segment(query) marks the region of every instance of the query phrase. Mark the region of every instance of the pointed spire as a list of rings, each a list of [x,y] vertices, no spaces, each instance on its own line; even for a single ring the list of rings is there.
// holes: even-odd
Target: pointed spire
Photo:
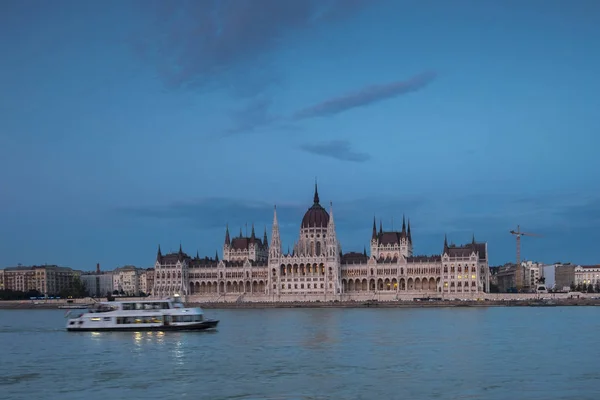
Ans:
[[[374,215],[373,221],[372,236],[372,240],[375,240],[377,237],[376,221],[376,217]]]
[[[255,239],[256,237],[255,232],[254,223],[252,223],[251,232],[251,239]]]
[[[473,232],[472,239],[472,245],[475,245],[476,243],[474,234]]]
[[[231,241],[230,240],[230,236],[228,227],[228,223],[226,226],[225,244],[226,245],[230,245]]]
[[[157,255],[157,259],[159,262],[162,258],[162,255],[160,245],[159,243],[158,248]]]
[[[405,215],[403,214],[402,230],[403,233],[406,233],[406,226]]]
[[[182,254],[183,253],[182,248],[181,242],[180,241],[179,253]]]
[[[363,252],[363,254],[366,258],[367,256],[366,246],[365,245]]]
[[[218,262],[219,261],[218,250],[216,250],[215,253],[215,260]]]
[[[412,242],[411,234],[410,219],[408,219],[408,221],[407,236],[409,241]]]
[[[264,231],[263,244],[265,247],[268,246],[268,242],[267,231],[266,225],[265,224]]]
[[[281,241],[279,231],[276,206],[275,204],[274,211],[273,222],[271,240],[271,245],[269,249],[269,257],[275,258],[279,258],[282,252]]]
[[[197,249],[196,259],[197,259],[201,258],[199,256],[199,252]]]
[[[383,232],[382,226],[382,222],[380,218],[380,223],[379,234],[382,234]]]
[[[240,226],[239,238],[242,238],[243,236],[242,226],[241,228]]]
[[[314,204],[319,204],[320,200],[319,199],[318,188],[317,184],[317,180],[315,177],[315,185],[314,200]]]
[[[448,249],[448,245],[447,236],[445,233],[444,244],[444,251],[445,253]]]
[[[328,225],[328,229],[330,225],[332,229],[335,229],[335,225],[333,211],[333,206],[331,200],[330,202],[330,211],[329,213],[330,217]]]

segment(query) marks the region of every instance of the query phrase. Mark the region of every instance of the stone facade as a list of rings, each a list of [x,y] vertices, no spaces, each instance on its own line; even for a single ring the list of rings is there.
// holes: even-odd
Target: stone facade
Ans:
[[[445,239],[441,255],[414,256],[410,223],[403,220],[402,231],[384,231],[381,222],[378,231],[374,220],[369,254],[352,252],[344,254],[337,236],[332,206],[328,213],[320,204],[318,192],[315,184],[313,204],[307,211],[302,221],[298,239],[291,250],[283,253],[276,207],[274,212],[270,246],[267,240],[266,229],[262,240],[257,238],[253,226],[251,235],[232,238],[227,227],[223,249],[223,259],[190,257],[180,249],[177,253],[162,255],[159,247],[155,265],[154,293],[158,298],[176,294],[194,296],[207,301],[301,301],[320,301],[374,298],[380,295],[390,299],[404,297],[476,296],[480,293],[489,291],[489,273],[487,243],[477,243],[474,237],[471,243],[461,246],[450,244]]]

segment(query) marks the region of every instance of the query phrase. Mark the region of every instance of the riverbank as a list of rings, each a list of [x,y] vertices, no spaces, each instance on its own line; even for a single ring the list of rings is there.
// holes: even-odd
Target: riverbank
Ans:
[[[326,302],[199,302],[188,302],[187,306],[194,307],[198,306],[207,309],[259,309],[282,308],[423,308],[456,307],[538,307],[561,306],[600,306],[600,298],[581,298],[579,299],[525,300],[457,301],[387,301],[383,302],[373,301],[358,302],[354,301],[342,302],[338,301]],[[47,309],[58,309],[67,305],[67,303],[54,302],[50,303],[22,301],[0,301],[0,309],[26,310]],[[87,304],[79,301],[77,305]]]
[[[279,308],[429,308],[452,307],[536,307],[563,306],[600,306],[600,299],[587,299],[529,300],[485,301],[397,301],[375,302],[370,301],[362,302],[286,302],[265,303],[251,302],[227,303],[190,303],[190,306],[199,306],[205,309],[256,309]]]

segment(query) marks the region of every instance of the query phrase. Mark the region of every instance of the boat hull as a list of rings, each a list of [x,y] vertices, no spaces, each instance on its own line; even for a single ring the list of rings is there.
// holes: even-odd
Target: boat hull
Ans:
[[[132,332],[153,331],[200,331],[214,329],[218,326],[219,320],[205,320],[197,323],[182,325],[172,325],[174,324],[158,326],[144,326],[136,325],[138,326],[108,327],[67,327],[67,331],[76,332],[90,332],[113,331],[128,331]]]

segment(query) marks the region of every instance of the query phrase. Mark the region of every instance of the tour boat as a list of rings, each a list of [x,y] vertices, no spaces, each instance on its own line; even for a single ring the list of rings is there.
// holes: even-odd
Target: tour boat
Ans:
[[[185,308],[179,296],[163,300],[146,300],[103,302],[98,303],[87,312],[73,318],[69,318],[66,327],[67,331],[185,331],[215,329],[220,321],[211,319],[205,319],[202,309],[198,307],[192,308]]]

